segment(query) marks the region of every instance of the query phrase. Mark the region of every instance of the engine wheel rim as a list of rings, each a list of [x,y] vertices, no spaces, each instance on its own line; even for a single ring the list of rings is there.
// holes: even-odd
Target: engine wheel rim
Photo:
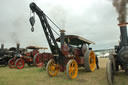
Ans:
[[[10,59],[8,64],[10,68],[15,68],[15,59]]]
[[[110,85],[113,85],[114,83],[114,74],[112,62],[113,61],[109,60],[106,67],[106,72],[107,80]]]
[[[54,60],[53,60],[49,63],[48,68],[48,74],[53,77],[56,76],[59,71],[56,67],[58,66],[56,65]]]
[[[78,70],[78,66],[76,61],[72,61],[69,66],[69,74],[72,79],[76,78],[77,76]]]
[[[45,64],[44,63],[40,55],[37,55],[36,58],[36,63],[37,67],[41,67]]]
[[[20,59],[16,62],[16,66],[18,69],[22,69],[24,66],[24,60]]]
[[[92,50],[89,55],[89,60],[90,70],[93,71],[95,70],[96,66],[96,57],[94,52]]]

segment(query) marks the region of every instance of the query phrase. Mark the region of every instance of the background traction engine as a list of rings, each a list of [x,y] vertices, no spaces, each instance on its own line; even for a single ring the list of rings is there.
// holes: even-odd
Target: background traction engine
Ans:
[[[120,70],[125,70],[127,73],[128,69],[128,43],[127,30],[127,26],[126,26],[128,23],[121,23],[120,25],[119,23],[120,29],[120,41],[118,46],[115,46],[115,50],[111,55],[110,53],[108,64],[107,62],[106,71],[107,79],[109,84],[112,85],[114,84],[114,75]],[[120,67],[122,68],[119,68]]]
[[[20,48],[20,44],[15,44],[17,45],[16,49],[15,47],[11,47],[9,50],[13,52],[12,57],[13,58],[9,59],[8,64],[9,68],[15,68],[16,66],[15,65],[15,61],[19,58],[21,57],[21,52],[23,52]],[[24,50],[25,50],[25,49],[24,48]]]
[[[4,44],[1,44],[0,55],[0,65],[4,66],[2,65],[7,66],[8,64],[8,62],[11,57],[12,59],[12,56],[13,52],[8,49],[4,48]]]
[[[36,13],[37,14],[39,18],[45,35],[49,45],[51,51],[54,57],[54,59],[49,60],[46,67],[46,72],[47,70],[48,75],[53,77],[57,75],[59,71],[62,72],[66,71],[67,75],[70,79],[73,79],[77,77],[78,71],[78,67],[85,67],[85,70],[88,71],[94,71],[96,67],[95,53],[90,49],[89,48],[89,44],[94,44],[94,43],[88,40],[78,36],[74,35],[65,35],[65,31],[60,29],[43,11],[34,3],[31,3],[30,5],[30,9],[31,9],[33,14],[30,18],[30,23],[32,27],[31,31],[32,31],[33,33],[34,29],[33,27],[35,22],[34,13]],[[52,31],[56,32],[55,31],[49,24],[48,21],[51,21],[60,31],[60,37],[56,39],[55,38]],[[60,47],[59,47],[57,42],[60,42]]]
[[[33,51],[29,52],[26,53],[23,57],[25,62],[30,66],[34,65],[35,66],[39,67],[43,67],[45,63],[46,64],[48,61],[48,60],[53,58],[52,54],[50,53],[45,52],[41,53],[40,54],[39,49],[42,49],[40,50],[44,49],[44,50],[49,48],[38,47],[34,46],[29,46],[25,49],[33,49]],[[49,57],[46,57],[47,56]]]
[[[26,52],[21,53],[20,51],[19,56],[16,56],[19,54],[15,55],[11,60],[10,58],[9,64],[10,68],[15,68],[15,67],[19,69],[25,68],[24,67],[24,66],[26,62],[28,66],[33,66],[42,67],[44,64],[44,60],[42,59],[46,57],[42,55],[46,55],[45,54],[50,56],[50,58],[49,56],[50,60],[52,55],[48,53],[43,52],[45,53],[39,53],[39,49],[46,49],[48,48],[44,48],[33,46],[29,46],[27,47],[26,48]],[[27,50],[32,50],[28,52],[27,51]]]

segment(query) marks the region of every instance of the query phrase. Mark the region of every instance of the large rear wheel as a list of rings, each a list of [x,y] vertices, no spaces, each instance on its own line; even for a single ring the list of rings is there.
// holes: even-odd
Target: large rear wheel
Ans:
[[[77,77],[78,73],[78,65],[76,61],[77,60],[71,59],[73,60],[69,60],[66,67],[66,71],[68,78],[73,79]]]
[[[109,60],[106,67],[106,72],[107,80],[109,84],[109,85],[113,85],[114,79],[113,69],[112,65],[112,61],[110,60]]]
[[[52,59],[50,59],[47,64],[46,69],[47,72],[49,76],[53,77],[57,75],[59,71],[58,67],[57,69],[57,64],[54,63],[56,62]]]
[[[95,70],[96,66],[96,57],[94,52],[90,50],[87,50],[84,55],[84,64],[85,70],[91,72]]]
[[[43,59],[43,58],[40,53],[39,53],[35,55],[33,59],[34,65],[38,67],[43,67],[44,64]]]
[[[16,65],[17,69],[21,69],[24,68],[24,64],[25,64],[23,59],[19,58],[18,58],[15,63],[15,67]]]
[[[9,68],[15,68],[15,63],[16,59],[12,58],[8,61],[8,64]]]

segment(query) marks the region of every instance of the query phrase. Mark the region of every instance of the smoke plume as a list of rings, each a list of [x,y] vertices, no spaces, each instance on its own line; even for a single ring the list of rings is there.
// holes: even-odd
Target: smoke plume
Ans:
[[[117,11],[119,16],[118,17],[119,23],[126,22],[127,14],[127,8],[128,0],[113,0],[113,5],[116,9],[116,11]]]
[[[17,44],[18,43],[20,43],[18,35],[16,32],[12,32],[10,35],[10,36],[13,41],[13,42]]]

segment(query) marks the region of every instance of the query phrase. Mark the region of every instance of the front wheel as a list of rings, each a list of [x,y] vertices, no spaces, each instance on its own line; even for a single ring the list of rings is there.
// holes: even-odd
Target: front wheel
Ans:
[[[8,64],[9,68],[15,68],[15,63],[16,59],[12,58],[8,61]]]
[[[114,75],[113,71],[112,62],[113,61],[109,60],[106,67],[106,72],[107,80],[109,84],[109,85],[113,85],[114,79]]]
[[[52,59],[50,59],[47,64],[46,69],[47,72],[49,76],[54,77],[58,74],[59,70],[57,67],[57,64],[54,63],[56,62]]]
[[[116,63],[115,59],[113,55],[110,55],[109,58],[112,64],[114,74],[118,73],[117,72],[117,68],[115,68],[119,65],[116,65]]]
[[[66,67],[66,71],[68,78],[73,79],[77,77],[78,71],[78,65],[76,61],[77,60],[71,59],[73,60],[69,60]]]
[[[39,53],[35,55],[33,59],[34,65],[38,67],[43,67],[44,64],[43,59],[43,58],[40,53]]]
[[[24,68],[24,60],[20,58],[16,60],[15,65],[18,69],[20,69]]]

